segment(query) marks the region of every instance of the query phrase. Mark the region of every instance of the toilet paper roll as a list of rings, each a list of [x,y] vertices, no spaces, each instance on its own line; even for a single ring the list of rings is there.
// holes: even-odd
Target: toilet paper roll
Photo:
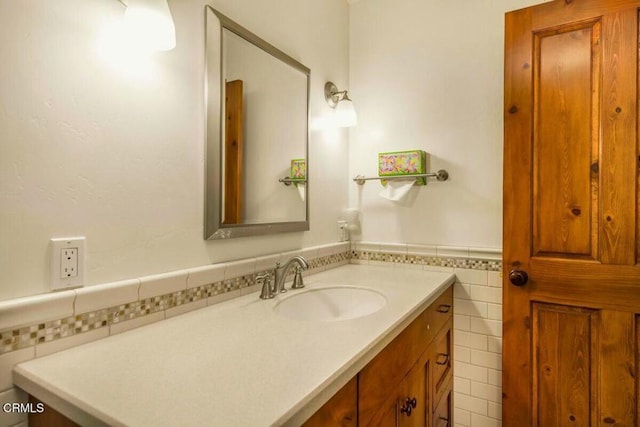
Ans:
[[[379,195],[383,198],[393,201],[400,201],[405,198],[413,186],[416,181],[415,179],[413,180],[389,180],[384,188],[380,191]]]

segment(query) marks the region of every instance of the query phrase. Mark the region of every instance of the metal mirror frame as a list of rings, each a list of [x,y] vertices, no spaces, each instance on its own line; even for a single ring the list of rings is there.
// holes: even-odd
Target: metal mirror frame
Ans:
[[[232,20],[222,14],[210,6],[206,5],[205,10],[205,144],[205,173],[204,240],[211,240],[299,231],[306,231],[310,229],[309,212],[309,111],[310,77],[310,69]],[[305,221],[290,221],[248,224],[222,224],[223,201],[222,154],[224,132],[222,116],[224,112],[224,103],[222,98],[224,79],[222,74],[223,48],[224,50],[222,33],[225,28],[286,64],[306,75],[307,83],[305,153],[307,161],[307,180],[305,188]],[[216,17],[220,25],[218,53],[219,61],[217,65],[219,74],[218,104],[214,106],[210,101],[211,93],[209,86],[209,72],[211,67],[209,61],[210,38],[209,29],[211,13]],[[217,123],[209,123],[212,117],[217,117]],[[210,116],[213,107],[218,114]]]

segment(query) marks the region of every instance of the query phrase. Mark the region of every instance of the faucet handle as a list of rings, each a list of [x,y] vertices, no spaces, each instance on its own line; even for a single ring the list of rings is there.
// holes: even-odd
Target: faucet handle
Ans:
[[[294,272],[294,278],[293,283],[291,288],[294,289],[299,289],[304,288],[304,286],[302,274],[303,268],[300,266],[296,266]]]
[[[271,280],[271,274],[265,273],[266,274],[255,276],[256,285],[257,284],[262,286],[261,290],[260,299],[271,299],[275,297],[272,291]]]

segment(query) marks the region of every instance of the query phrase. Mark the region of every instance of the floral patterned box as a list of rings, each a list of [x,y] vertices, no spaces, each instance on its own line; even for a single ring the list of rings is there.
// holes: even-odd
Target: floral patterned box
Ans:
[[[426,174],[427,153],[422,150],[412,150],[408,151],[386,152],[378,154],[379,171],[378,174],[380,177],[387,176],[399,176],[421,174]],[[426,185],[426,179],[423,177],[416,179],[416,185]]]
[[[290,178],[297,179],[306,179],[306,159],[292,159],[291,162],[290,174]]]

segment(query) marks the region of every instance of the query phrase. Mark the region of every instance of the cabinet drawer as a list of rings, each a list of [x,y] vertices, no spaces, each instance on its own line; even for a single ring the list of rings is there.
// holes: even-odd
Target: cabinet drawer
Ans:
[[[390,390],[395,389],[407,374],[411,368],[425,351],[433,340],[440,329],[452,316],[453,290],[450,286],[443,294],[422,313],[363,369],[359,375],[359,418],[362,425],[368,425],[387,398]]]
[[[452,413],[451,390],[450,386],[446,394],[439,402],[433,414],[433,418],[432,427],[448,427],[452,426]]]
[[[425,342],[425,346],[431,343],[434,338],[443,325],[452,317],[453,311],[453,288],[449,287],[437,300],[426,309],[422,316],[422,323],[425,329],[425,333],[423,338]]]
[[[434,409],[436,404],[442,396],[451,377],[452,355],[452,342],[453,320],[451,317],[439,332],[432,346],[432,373],[433,385]]]

